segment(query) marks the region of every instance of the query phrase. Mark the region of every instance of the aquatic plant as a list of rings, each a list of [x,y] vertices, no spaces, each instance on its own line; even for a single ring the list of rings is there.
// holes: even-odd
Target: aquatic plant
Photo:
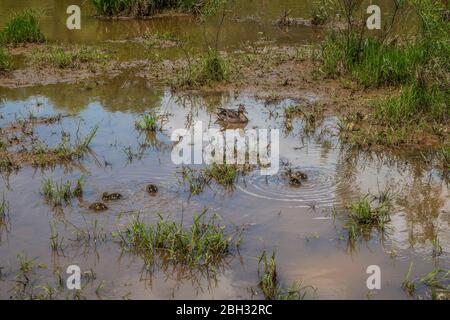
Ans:
[[[11,18],[5,25],[3,29],[0,33],[0,42],[13,44],[32,43],[39,42],[43,42],[45,38],[40,29],[39,20],[37,11],[30,9],[28,9],[22,12],[15,13]]]
[[[146,114],[145,114],[139,118],[136,122],[136,127],[137,129],[142,130],[154,132],[161,130],[162,128],[160,121],[160,117],[155,113],[154,112],[150,112]]]
[[[36,142],[32,145],[31,156],[32,156],[30,161],[32,165],[43,167],[53,165],[56,163],[66,161],[71,161],[82,158],[90,149],[89,147],[98,130],[98,126],[96,126],[84,137],[77,136],[75,143],[71,144],[69,135],[65,132],[62,133],[60,143],[56,146],[52,148],[46,146],[40,142]]]
[[[407,294],[411,296],[414,295],[416,288],[415,284],[413,280],[411,280],[411,276],[413,265],[413,264],[411,261],[408,271],[405,276],[405,279],[402,284],[402,288],[406,291]]]
[[[203,192],[204,187],[209,183],[209,179],[207,178],[202,170],[196,170],[186,166],[183,166],[181,172],[182,177],[184,182],[187,182],[189,186],[189,191],[191,195],[197,195]]]
[[[266,300],[303,300],[308,293],[308,289],[316,290],[314,288],[307,286],[303,286],[302,283],[296,282],[286,289],[283,289],[279,283],[276,263],[275,258],[275,252],[270,256],[268,256],[265,250],[258,258],[258,266],[259,286]]]
[[[82,45],[64,47],[57,45],[59,46],[51,46],[43,48],[39,48],[27,55],[28,63],[35,66],[44,67],[53,67],[61,69],[70,69],[79,68],[85,65],[92,69],[97,66],[99,66],[109,60],[110,56],[100,49]]]
[[[232,68],[230,60],[222,56],[222,54],[216,49],[209,48],[206,53],[200,55],[195,59],[189,63],[187,68],[185,69],[174,79],[170,83],[173,89],[188,87],[197,87],[207,85],[216,82],[226,81],[230,79],[231,71]],[[188,61],[192,60],[189,56]]]
[[[213,8],[213,4],[218,1],[216,0],[161,0],[93,0],[93,3],[99,15],[114,16],[148,16],[153,15],[164,10],[176,9],[179,10],[189,12],[196,14],[201,14],[204,10],[208,10],[208,8]]]
[[[231,253],[231,248],[234,243],[232,234],[227,234],[224,227],[219,224],[217,214],[206,219],[206,210],[199,214],[195,214],[192,223],[190,227],[185,227],[182,222],[177,222],[158,215],[159,219],[155,224],[148,225],[138,218],[130,222],[126,229],[118,233],[121,242],[123,247],[139,255],[143,258],[147,265],[151,265],[155,263],[155,258],[158,256],[174,265],[184,265],[193,268],[208,268],[218,264]]]
[[[230,165],[225,163],[223,164],[212,163],[204,169],[204,174],[207,178],[212,179],[222,186],[227,187],[233,186],[237,178],[239,172],[236,165]]]
[[[55,222],[51,222],[49,223],[50,227],[50,238],[49,236],[52,251],[58,253],[56,254],[63,253],[64,249],[63,243],[64,239],[59,233],[57,229],[56,224]]]
[[[417,284],[424,285],[427,289],[426,295],[430,298],[434,300],[448,300],[450,296],[450,270],[446,270],[438,268],[428,273],[424,276],[415,279],[411,279],[413,264],[411,261],[407,274],[406,274],[402,287],[406,292],[409,296],[413,296],[417,295]],[[418,295],[419,299],[422,297]]]
[[[12,66],[11,57],[8,53],[7,51],[0,47],[0,74],[11,70]]]
[[[81,196],[82,192],[83,177],[81,177],[77,180],[75,189],[72,190],[72,185],[70,181],[63,184],[63,182],[56,182],[49,178],[44,180],[42,184],[42,193],[46,199],[50,202],[55,206],[60,206],[64,203],[68,203],[73,197],[77,197]]]
[[[61,183],[55,182],[49,178],[43,181],[42,188],[42,194],[56,206],[62,205],[63,202],[68,202],[72,198],[71,185],[70,181],[67,181],[64,185],[61,181]]]
[[[340,12],[347,25],[344,30],[331,32],[322,46],[322,66],[320,70],[324,76],[349,76],[353,80],[365,87],[375,87],[383,85],[402,86],[401,93],[392,97],[382,99],[375,104],[375,124],[388,125],[394,128],[401,128],[410,123],[422,121],[425,117],[426,121],[445,123],[450,115],[450,109],[447,102],[450,96],[448,71],[450,63],[448,24],[443,13],[445,8],[441,1],[433,0],[419,1],[415,0],[403,1],[394,1],[394,9],[390,23],[376,36],[364,32],[365,28],[359,28],[360,21],[355,18],[356,1],[345,1],[337,0],[345,10]],[[406,4],[413,9],[418,18],[420,26],[420,33],[413,39],[394,39],[390,34],[398,17]]]
[[[4,193],[0,202],[0,227],[6,225],[7,225],[8,221],[9,211],[9,204],[5,197]]]
[[[390,213],[392,206],[393,197],[389,189],[387,189],[378,196],[372,196],[371,194],[367,194],[350,205],[349,220],[346,225],[346,229],[348,229],[350,238],[353,239],[360,235],[370,235],[371,230],[374,228],[378,229],[379,231],[383,231],[386,223],[390,222]]]

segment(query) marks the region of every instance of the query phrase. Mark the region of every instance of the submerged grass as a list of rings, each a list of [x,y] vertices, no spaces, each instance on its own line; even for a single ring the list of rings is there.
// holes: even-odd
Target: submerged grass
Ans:
[[[426,297],[435,300],[450,300],[450,270],[446,270],[438,268],[421,277],[415,279],[411,279],[411,276],[413,267],[413,263],[411,261],[407,274],[405,275],[405,279],[402,285],[403,290],[410,296],[413,296],[419,298],[424,298],[419,294],[417,293],[418,289],[418,285],[425,286],[427,290],[425,293]]]
[[[286,289],[283,289],[279,283],[276,263],[275,258],[275,252],[270,256],[268,256],[265,250],[260,256],[258,262],[259,264],[258,268],[259,282],[259,286],[266,300],[302,300],[306,297],[309,288],[315,291],[313,287],[306,287],[301,283],[296,282]]]
[[[17,13],[16,12],[6,24],[3,29],[0,33],[0,42],[4,43],[17,45],[18,44],[43,42],[45,39],[40,29],[39,20],[39,14],[34,10],[29,9],[22,12]]]
[[[192,223],[190,227],[183,226],[183,222],[177,222],[173,220],[167,219],[159,215],[159,221],[154,224],[147,225],[138,218],[130,223],[124,231],[119,232],[119,236],[123,247],[142,256],[147,265],[153,265],[157,256],[173,265],[180,265],[187,266],[191,268],[208,268],[218,265],[226,257],[231,253],[231,248],[234,243],[233,235],[225,233],[225,228],[218,223],[218,216],[214,214],[211,218],[206,218],[206,210],[203,213],[194,215]]]

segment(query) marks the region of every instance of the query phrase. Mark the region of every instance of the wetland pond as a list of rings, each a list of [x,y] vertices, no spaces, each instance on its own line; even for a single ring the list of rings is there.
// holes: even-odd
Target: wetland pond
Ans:
[[[91,299],[265,299],[258,286],[258,259],[263,251],[276,253],[277,275],[281,286],[286,287],[297,281],[314,288],[305,295],[309,299],[410,299],[403,286],[408,269],[412,265],[411,279],[420,278],[434,270],[450,268],[450,201],[447,172],[435,165],[432,152],[403,149],[356,149],[339,139],[339,116],[335,110],[326,110],[312,123],[299,117],[286,126],[286,108],[298,104],[313,105],[322,99],[321,92],[305,86],[298,94],[270,99],[249,87],[244,90],[174,91],[163,82],[138,75],[143,67],[137,65],[117,73],[72,81],[0,86],[0,124],[5,138],[22,142],[11,143],[10,150],[22,148],[24,139],[32,148],[57,146],[66,137],[71,143],[97,129],[86,153],[76,160],[39,167],[26,161],[16,170],[1,173],[0,194],[7,209],[0,226],[0,298],[45,294],[43,287],[56,288],[67,278],[66,267],[77,264],[83,273],[82,289],[76,296]],[[174,144],[170,139],[173,131],[180,128],[190,129],[196,120],[211,128],[221,128],[215,122],[217,108],[234,108],[245,105],[249,121],[245,128],[280,129],[280,161],[306,174],[308,178],[297,187],[287,183],[282,170],[273,176],[263,176],[258,169],[249,168],[238,175],[232,187],[224,187],[213,181],[194,194],[182,173],[183,167],[172,162],[171,155]],[[45,11],[41,29],[49,40],[58,43],[100,46],[117,55],[121,61],[146,59],[149,52],[161,62],[182,57],[183,53],[179,46],[143,50],[140,43],[127,40],[148,32],[168,32],[188,43],[192,50],[203,47],[202,28],[193,18],[173,16],[144,20],[101,20],[93,18],[94,11],[88,1],[82,5],[82,29],[76,32],[65,29],[66,7],[74,1],[0,0],[0,17],[3,22],[11,12],[37,6]],[[151,224],[162,217],[190,224],[194,215],[205,210],[207,215],[218,214],[227,234],[239,229],[239,247],[232,246],[228,256],[211,270],[197,269],[166,263],[164,257],[155,258],[161,262],[148,267],[142,256],[120,244],[120,231],[136,218]],[[288,8],[292,17],[308,18],[311,1],[281,1],[237,1],[222,28],[221,50],[230,52],[246,46],[289,45],[293,43],[312,45],[324,37],[320,29],[303,25],[282,29],[272,23]],[[348,207],[368,193],[375,195],[387,189],[393,198],[389,221],[380,230],[374,229],[354,239],[348,236]],[[74,184],[83,175],[83,195],[56,207],[42,196],[45,179]],[[136,121],[147,111],[166,116],[162,128],[155,132],[142,132],[136,126]],[[366,271],[371,264],[381,268],[381,290],[368,290],[366,281],[369,276]],[[30,277],[30,289],[17,285],[26,258],[34,267]],[[105,202],[107,211],[90,210],[90,203]],[[415,289],[419,295],[429,298],[427,286],[422,283]],[[121,199],[103,200],[102,194],[120,192]],[[213,33],[216,21],[206,24],[206,33]],[[61,289],[60,298],[74,296],[70,290]],[[157,186],[157,194],[149,195],[148,184]],[[194,170],[201,170],[205,165],[189,165]],[[21,54],[14,57],[19,65],[24,58]],[[32,121],[32,119],[55,119],[50,121]]]

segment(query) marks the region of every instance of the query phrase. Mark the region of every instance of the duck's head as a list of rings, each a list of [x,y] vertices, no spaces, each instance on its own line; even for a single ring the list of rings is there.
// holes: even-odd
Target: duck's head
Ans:
[[[239,114],[247,114],[247,112],[245,106],[246,105],[240,104],[238,110]]]

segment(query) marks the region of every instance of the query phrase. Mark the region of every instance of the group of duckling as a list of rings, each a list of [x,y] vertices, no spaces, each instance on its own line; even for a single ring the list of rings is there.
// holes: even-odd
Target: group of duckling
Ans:
[[[104,202],[115,201],[123,199],[123,195],[117,192],[104,192],[102,195],[102,200],[103,202],[95,202],[90,205],[89,204],[89,209],[95,211],[99,212],[101,211],[105,211],[109,209],[107,205]],[[155,196],[158,192],[158,188],[157,186],[153,184],[149,184],[146,188],[147,194],[148,192],[151,196]]]

